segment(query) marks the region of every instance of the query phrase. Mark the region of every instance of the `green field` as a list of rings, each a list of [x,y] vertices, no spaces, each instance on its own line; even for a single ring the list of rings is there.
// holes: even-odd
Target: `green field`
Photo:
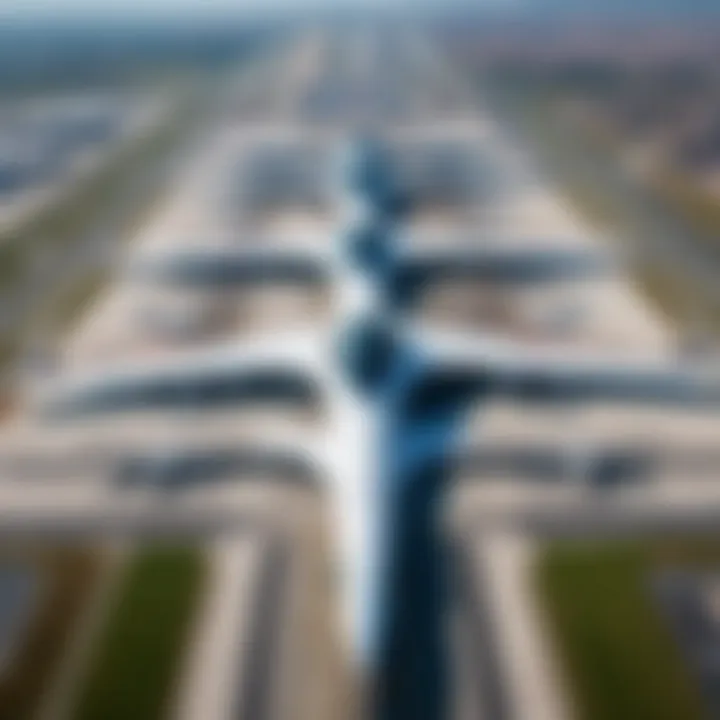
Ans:
[[[165,717],[191,624],[202,591],[205,566],[202,553],[192,548],[154,547],[140,552],[130,560],[120,587],[118,596],[98,640],[89,664],[89,672],[80,691],[72,719],[77,720],[155,720]]]
[[[649,588],[649,576],[655,569],[670,567],[711,567],[720,565],[720,539],[691,541],[659,540],[631,542],[559,543],[549,546],[542,554],[536,569],[536,580],[541,602],[579,720],[694,720],[704,716],[696,684],[684,664],[678,648]]]

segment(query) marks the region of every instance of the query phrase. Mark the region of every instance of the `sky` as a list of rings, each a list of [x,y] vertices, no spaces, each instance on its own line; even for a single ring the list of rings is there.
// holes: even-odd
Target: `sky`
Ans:
[[[221,16],[229,14],[255,14],[259,12],[280,11],[320,5],[336,7],[342,3],[351,6],[358,4],[358,0],[0,0],[0,17],[57,16],[69,15],[74,16],[141,15],[174,15],[181,14],[206,16],[211,15]],[[384,5],[383,0],[359,0],[364,5]]]
[[[41,16],[56,18],[101,18],[131,16],[169,18],[194,17],[221,18],[230,14],[240,17],[314,8],[373,7],[389,9],[403,7],[411,11],[423,6],[487,8],[540,9],[560,8],[573,10],[605,7],[627,10],[632,9],[652,12],[669,8],[683,8],[691,14],[706,12],[709,8],[720,12],[720,0],[433,0],[0,0],[0,22],[8,18],[31,18]]]

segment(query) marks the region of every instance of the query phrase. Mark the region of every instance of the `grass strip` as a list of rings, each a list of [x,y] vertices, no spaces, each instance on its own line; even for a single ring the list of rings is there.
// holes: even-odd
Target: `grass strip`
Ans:
[[[90,661],[89,673],[80,692],[75,711],[71,716],[75,720],[153,720],[165,717],[188,633],[189,627],[200,597],[205,569],[203,555],[194,548],[157,546],[140,551],[131,561],[122,581],[117,602],[102,632]]]
[[[698,567],[716,566],[720,559],[720,541],[671,539],[628,542],[562,542],[551,544],[542,554],[536,567],[536,580],[541,602],[579,720],[696,720],[705,716],[699,692],[651,590],[649,580],[654,571],[667,566]]]

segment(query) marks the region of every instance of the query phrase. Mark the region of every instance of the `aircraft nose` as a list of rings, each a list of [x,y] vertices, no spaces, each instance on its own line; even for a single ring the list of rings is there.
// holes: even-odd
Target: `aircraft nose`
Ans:
[[[345,154],[342,165],[342,184],[350,195],[369,204],[379,212],[390,216],[396,215],[401,208],[397,195],[391,164],[386,151],[378,141],[371,137],[360,137],[350,144]]]
[[[356,388],[365,394],[371,395],[376,394],[388,379],[399,358],[400,350],[398,339],[392,329],[379,318],[372,317],[355,320],[340,334],[340,363],[347,376]]]
[[[349,261],[358,269],[375,276],[384,274],[390,267],[392,263],[392,243],[391,231],[387,224],[378,218],[370,218],[349,232],[346,241],[346,250]]]

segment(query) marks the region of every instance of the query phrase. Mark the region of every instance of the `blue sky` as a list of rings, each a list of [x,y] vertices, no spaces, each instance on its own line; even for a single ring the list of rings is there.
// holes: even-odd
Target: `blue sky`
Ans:
[[[232,14],[240,17],[254,14],[311,8],[373,7],[384,8],[405,7],[409,10],[434,4],[439,7],[462,6],[476,8],[548,8],[559,7],[565,9],[618,8],[652,12],[666,8],[684,8],[690,15],[712,9],[720,12],[720,0],[0,0],[0,23],[4,18],[42,16],[59,18],[128,16],[174,18],[204,16],[209,18],[226,16]]]
[[[242,14],[301,8],[307,6],[318,6],[337,7],[343,4],[384,5],[388,1],[378,0],[0,0],[0,17],[39,15],[91,15],[95,16],[136,14],[149,15],[165,15],[190,14],[213,15]]]

